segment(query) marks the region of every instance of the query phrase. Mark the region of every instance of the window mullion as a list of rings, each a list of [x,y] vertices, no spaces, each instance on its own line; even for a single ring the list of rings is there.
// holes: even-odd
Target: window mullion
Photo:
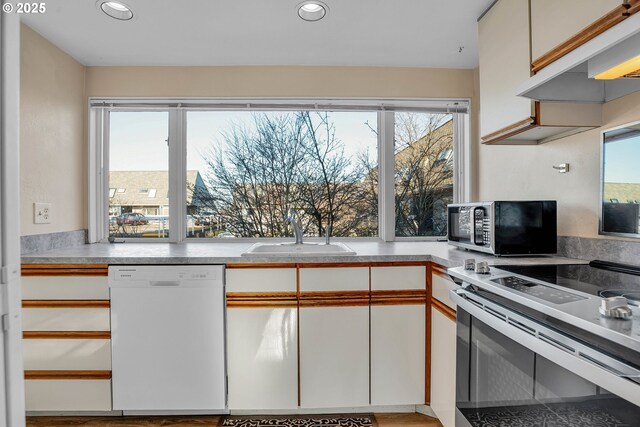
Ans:
[[[184,238],[186,227],[186,133],[185,118],[186,112],[181,109],[173,109],[169,111],[169,216],[169,242],[181,242]]]
[[[379,193],[378,201],[379,207],[379,232],[380,238],[384,241],[395,241],[395,182],[394,178],[395,158],[394,147],[395,125],[395,116],[394,112],[378,112],[378,138],[379,154],[378,158],[379,180],[378,179]]]

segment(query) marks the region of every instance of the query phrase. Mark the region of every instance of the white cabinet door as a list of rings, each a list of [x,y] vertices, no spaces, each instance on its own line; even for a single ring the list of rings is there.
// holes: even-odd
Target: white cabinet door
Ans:
[[[433,307],[431,321],[431,400],[430,405],[444,427],[455,427],[455,373],[456,357],[455,353],[456,347],[456,323]]]
[[[369,267],[346,267],[344,268],[302,268],[299,270],[300,280],[300,292],[306,292],[311,291],[315,292],[320,291],[369,291]]]
[[[391,405],[424,404],[425,400],[425,305],[405,305],[371,306],[371,405]]]
[[[227,308],[227,337],[229,410],[262,410],[293,409],[298,407],[297,328],[297,308],[270,308]]]
[[[355,307],[305,307],[300,309],[300,367],[301,407],[308,408],[360,407],[369,405],[369,306],[357,306]]]
[[[226,287],[226,291],[231,293],[240,292],[296,292],[296,268],[227,268],[225,271]]]
[[[529,99],[515,96],[518,85],[530,77],[529,8],[528,0],[508,0],[497,2],[479,22],[479,73],[480,95],[480,130],[483,137],[528,118],[532,115],[532,103]]]

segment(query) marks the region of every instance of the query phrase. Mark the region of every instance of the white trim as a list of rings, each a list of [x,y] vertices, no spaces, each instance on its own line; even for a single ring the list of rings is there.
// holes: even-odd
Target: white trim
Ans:
[[[396,240],[395,231],[395,111],[410,111],[452,114],[454,122],[454,201],[469,200],[470,174],[466,172],[470,166],[469,116],[465,112],[469,110],[470,99],[374,99],[368,98],[346,99],[262,98],[162,98],[89,98],[89,129],[90,144],[89,149],[89,243],[105,241],[109,234],[108,214],[109,198],[108,192],[109,150],[109,112],[128,112],[163,111],[168,112],[169,140],[169,238],[125,238],[118,241],[141,242],[223,241],[225,239],[186,239],[187,214],[185,203],[186,197],[187,111],[221,109],[229,111],[271,109],[277,110],[304,109],[305,105],[319,109],[335,107],[335,111],[349,111],[356,108],[360,111],[378,111],[378,239],[387,242]],[[423,241],[437,240],[438,236],[398,237],[397,239]],[[98,191],[103,193],[103,207],[98,209]],[[233,242],[256,240],[237,238]]]
[[[471,155],[470,138],[470,114],[453,113],[454,136],[453,146],[454,164],[454,186],[453,203],[461,203],[470,202],[471,176],[470,170],[471,166],[470,153]]]
[[[395,240],[395,154],[394,146],[395,134],[395,114],[392,112],[378,112],[378,178],[378,217],[379,230],[378,234],[383,241],[388,242]]]
[[[6,283],[0,284],[0,322],[0,426],[20,427],[25,425],[24,385],[22,347],[22,321],[20,275],[20,160],[19,156],[20,126],[20,23],[19,16],[15,14],[0,13],[0,205],[0,267],[5,273],[0,281]]]
[[[169,180],[169,242],[181,242],[185,237],[186,223],[186,121],[186,111],[180,109],[175,110],[169,110],[168,116],[169,122],[168,148],[169,164],[168,178]]]

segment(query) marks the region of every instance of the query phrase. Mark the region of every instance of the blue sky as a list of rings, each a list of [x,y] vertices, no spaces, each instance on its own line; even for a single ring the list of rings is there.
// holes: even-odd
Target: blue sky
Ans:
[[[632,183],[640,183],[640,136],[626,139],[605,144],[605,182]]]
[[[110,170],[166,170],[168,166],[168,147],[166,141],[168,134],[168,112],[112,112],[110,116]],[[205,171],[206,167],[201,155],[213,144],[224,144],[222,133],[234,123],[253,123],[250,112],[242,111],[215,112],[209,111],[190,111],[187,120],[187,169]],[[367,120],[374,127],[378,118],[375,112],[336,112],[329,115],[336,128],[336,137],[345,142],[345,154],[352,156],[368,149],[371,157],[375,158],[377,141],[375,134],[364,124]],[[273,111],[269,114],[282,114]]]

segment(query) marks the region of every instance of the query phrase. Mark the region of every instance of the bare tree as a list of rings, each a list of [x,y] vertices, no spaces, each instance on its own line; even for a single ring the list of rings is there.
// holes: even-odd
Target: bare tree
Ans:
[[[396,165],[395,184],[395,196],[396,234],[402,236],[438,236],[446,234],[446,205],[452,202],[453,190],[453,128],[452,116],[445,114],[396,113],[395,161]]]
[[[336,138],[334,127],[326,113],[297,112],[277,114],[254,114],[252,125],[238,124],[222,134],[223,144],[214,146],[204,155],[207,166],[206,179],[208,189],[197,196],[202,209],[212,213],[225,228],[236,236],[249,237],[278,237],[292,234],[283,223],[289,208],[298,209],[306,235],[324,235],[327,225],[332,225],[335,235],[350,235],[359,222],[363,221],[364,215],[354,214],[354,206],[358,205],[363,193],[362,179],[363,171],[359,164],[352,165],[344,152],[344,143]]]

